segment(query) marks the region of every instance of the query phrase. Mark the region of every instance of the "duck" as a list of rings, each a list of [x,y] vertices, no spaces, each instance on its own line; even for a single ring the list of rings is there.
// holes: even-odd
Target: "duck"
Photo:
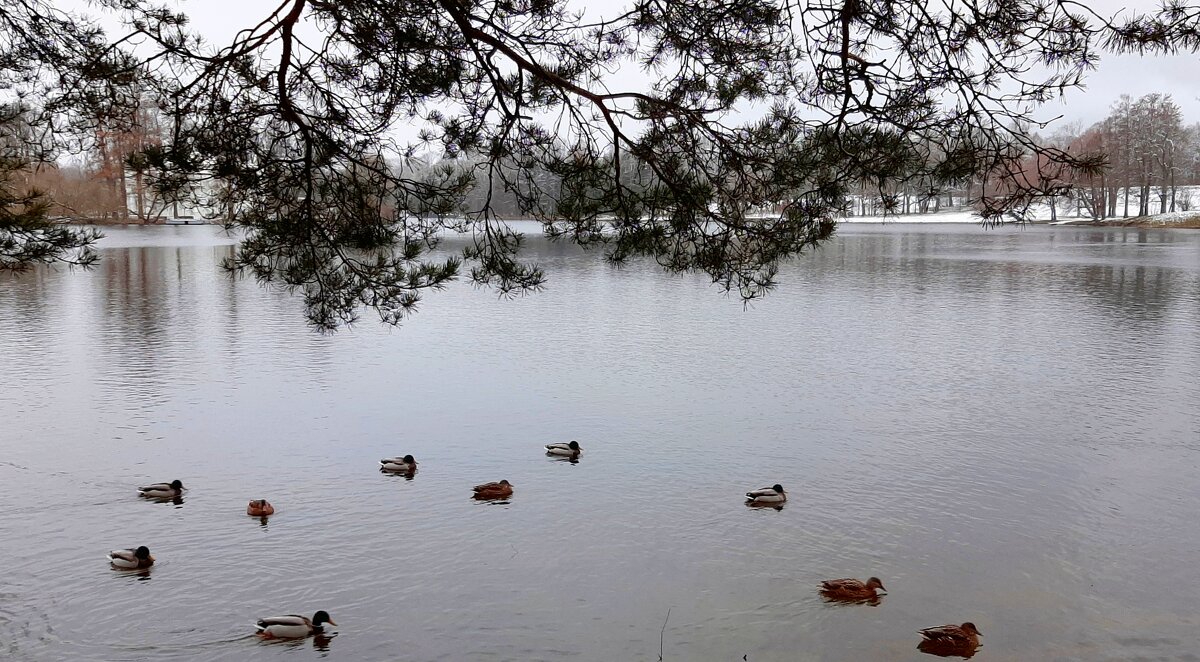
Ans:
[[[876,577],[871,577],[865,583],[856,579],[849,578],[828,580],[821,582],[820,591],[825,597],[838,600],[873,600],[877,598],[876,590],[886,591],[880,579]]]
[[[755,490],[745,493],[749,502],[754,505],[763,504],[776,504],[786,502],[787,498],[783,488],[779,483],[769,487]]]
[[[324,624],[337,625],[323,609],[315,612],[311,619],[300,615],[292,615],[268,617],[258,620],[256,624],[256,634],[266,639],[281,638],[301,638],[313,635],[321,635],[324,631]]]
[[[387,458],[380,460],[380,469],[383,471],[401,473],[410,473],[416,471],[417,463],[412,455],[406,455],[402,457]]]
[[[979,638],[981,634],[973,623],[965,622],[960,625],[951,624],[927,628],[918,631],[924,638],[922,644],[950,649],[958,649],[972,653],[979,645]]]
[[[506,480],[502,480],[498,482],[494,482],[478,485],[473,488],[475,499],[500,499],[510,497],[513,493],[513,486]]]
[[[167,483],[157,483],[140,487],[138,489],[140,496],[154,498],[170,498],[180,496],[184,488],[183,483],[177,479]]]
[[[545,446],[547,454],[551,455],[564,456],[576,458],[581,454],[582,450],[578,442],[573,440],[568,443],[557,443],[549,444]]]
[[[136,569],[147,568],[153,565],[155,561],[154,557],[150,555],[148,547],[144,546],[133,548],[109,551],[107,558],[113,566],[122,569]]]
[[[252,500],[248,503],[247,510],[247,515],[259,517],[265,517],[274,514],[275,510],[273,506],[264,498],[259,500]]]

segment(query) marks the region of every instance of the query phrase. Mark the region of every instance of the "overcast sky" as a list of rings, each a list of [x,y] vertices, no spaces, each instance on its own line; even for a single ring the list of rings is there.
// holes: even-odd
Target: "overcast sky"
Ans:
[[[1087,89],[1072,91],[1061,103],[1055,102],[1047,105],[1043,114],[1047,118],[1062,114],[1064,121],[1080,121],[1086,126],[1103,118],[1114,101],[1124,92],[1135,97],[1154,92],[1170,93],[1182,108],[1186,124],[1200,121],[1200,54],[1188,54],[1175,56],[1143,57],[1132,55],[1107,55],[1102,58],[1098,68],[1087,80]],[[280,4],[280,0],[168,0],[189,15],[196,30],[217,42],[229,39],[236,30],[255,24]],[[1120,11],[1145,11],[1157,5],[1157,0],[1091,0],[1086,3],[1099,14],[1108,15]],[[55,4],[65,9],[88,11],[86,0],[55,0]],[[587,3],[591,9],[610,4],[615,8],[626,4],[620,0],[593,0]]]

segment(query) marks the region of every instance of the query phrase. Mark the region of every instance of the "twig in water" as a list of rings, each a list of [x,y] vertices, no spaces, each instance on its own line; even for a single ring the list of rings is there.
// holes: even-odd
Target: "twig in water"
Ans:
[[[671,611],[671,607],[669,607],[664,623],[660,632],[660,651],[659,662],[662,662],[663,658],[663,642],[665,633],[665,629],[669,620],[670,613]]]

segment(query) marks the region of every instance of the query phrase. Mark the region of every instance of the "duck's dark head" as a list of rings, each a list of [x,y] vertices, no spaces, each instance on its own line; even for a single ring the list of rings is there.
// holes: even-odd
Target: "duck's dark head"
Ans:
[[[415,458],[411,455],[406,455],[402,458],[404,463],[409,464],[415,464]]]
[[[147,546],[138,546],[134,552],[135,558],[142,560],[146,560],[150,558],[150,552]]]
[[[785,492],[784,491],[783,487],[779,484],[776,484],[771,488],[776,492],[781,494]]]
[[[574,440],[573,440],[569,442],[568,447],[572,450],[577,451],[581,450],[578,442]]]
[[[876,577],[870,577],[864,585],[869,589],[878,589],[886,591],[886,590],[880,579]]]
[[[180,480],[176,479],[171,482],[170,485],[171,488],[177,490],[183,489],[183,485]]]
[[[511,484],[506,480],[502,480],[498,482],[501,485],[508,486]]]
[[[966,622],[961,625],[963,630],[976,635],[977,636],[982,636],[974,624],[970,622]]]
[[[313,615],[312,622],[315,627],[319,627],[325,623],[336,626],[337,624],[332,620],[327,612],[323,610],[319,610]]]

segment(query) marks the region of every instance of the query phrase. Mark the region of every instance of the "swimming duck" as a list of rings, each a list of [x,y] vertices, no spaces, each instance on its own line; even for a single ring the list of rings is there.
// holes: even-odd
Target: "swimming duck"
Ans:
[[[755,505],[762,504],[776,504],[785,502],[787,498],[783,488],[780,484],[775,484],[774,486],[751,491],[746,493],[746,497],[750,503]]]
[[[268,516],[274,514],[275,510],[269,502],[264,499],[262,500],[251,500],[247,507],[247,515],[261,517]]]
[[[150,567],[154,564],[155,560],[150,554],[149,549],[145,546],[140,546],[136,548],[109,551],[107,558],[114,567],[124,569],[137,569]]]
[[[416,471],[417,463],[412,455],[406,455],[402,457],[387,458],[380,460],[380,467],[382,471],[401,473],[410,473]]]
[[[918,632],[925,638],[922,644],[933,645],[949,649],[958,649],[972,653],[980,645],[978,639],[981,635],[974,624],[970,622],[964,622],[961,626],[952,624],[922,629]]]
[[[506,480],[502,480],[498,482],[494,482],[478,485],[473,488],[475,499],[500,499],[510,497],[513,493],[513,486]]]
[[[170,498],[180,496],[184,488],[180,480],[176,479],[169,483],[158,483],[140,487],[138,489],[140,496],[154,498]]]
[[[825,597],[838,600],[872,600],[877,598],[876,589],[886,591],[880,579],[871,576],[865,583],[852,578],[828,580],[821,582],[820,591]]]
[[[573,440],[568,443],[554,443],[545,446],[547,454],[552,455],[572,457],[577,457],[581,454],[582,450],[578,442]]]
[[[316,611],[311,619],[300,615],[292,615],[269,617],[258,620],[256,624],[256,634],[264,638],[302,638],[314,634],[319,635],[323,633],[325,623],[336,626],[335,622],[331,620],[328,613],[324,610]]]

